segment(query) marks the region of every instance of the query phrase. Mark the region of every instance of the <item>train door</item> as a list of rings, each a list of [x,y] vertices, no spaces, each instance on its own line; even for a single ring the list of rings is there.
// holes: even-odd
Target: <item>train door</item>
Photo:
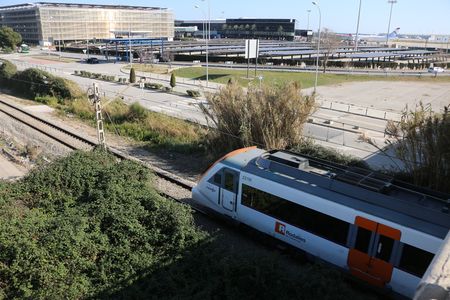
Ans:
[[[229,169],[225,169],[223,173],[222,185],[220,194],[222,205],[224,208],[230,211],[235,211],[236,201],[237,197],[238,183],[238,173]]]
[[[398,230],[382,224],[357,216],[355,220],[356,232],[348,257],[348,264],[350,271],[353,275],[366,281],[376,286],[382,287],[391,280],[393,269],[393,253],[396,242],[400,240],[401,232]]]

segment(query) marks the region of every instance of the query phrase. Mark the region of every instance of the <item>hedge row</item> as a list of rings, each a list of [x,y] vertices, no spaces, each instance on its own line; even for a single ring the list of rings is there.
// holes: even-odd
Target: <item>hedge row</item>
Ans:
[[[94,73],[86,71],[74,71],[74,73],[75,75],[87,78],[97,79],[107,81],[116,81],[116,77],[114,76],[106,75],[98,73]]]

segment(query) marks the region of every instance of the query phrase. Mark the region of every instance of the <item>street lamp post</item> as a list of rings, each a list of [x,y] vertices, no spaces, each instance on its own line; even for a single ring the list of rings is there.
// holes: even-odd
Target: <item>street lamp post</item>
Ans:
[[[129,23],[129,34],[128,32],[129,38],[129,57],[130,67],[132,67],[132,59],[133,61],[132,52],[131,36],[131,23]]]
[[[357,22],[356,34],[355,41],[355,51],[359,50],[358,49],[358,42],[359,28],[360,20],[361,6],[362,0],[360,0],[359,3],[358,17]]]
[[[87,19],[86,18],[84,24],[85,24],[86,40],[86,51],[87,59],[89,59],[89,37],[87,27]]]
[[[392,4],[391,5],[389,19],[388,23],[388,27],[386,37],[386,44],[388,47],[389,38],[389,34],[391,21],[393,6],[396,2],[397,4],[397,0],[388,0],[388,3]]]
[[[314,94],[316,93],[318,78],[319,59],[320,49],[321,31],[321,12],[319,4],[315,1],[313,1],[312,4],[316,6],[318,10],[319,14],[319,19],[318,38],[317,54],[316,61],[316,70],[315,79],[314,90]]]
[[[206,82],[206,87],[210,86],[209,85],[209,48],[210,28],[210,4],[209,0],[208,1],[208,15],[206,18],[206,13],[201,9],[199,5],[195,5],[194,7],[201,10],[203,14],[205,19],[207,19],[208,23],[206,31],[207,36],[206,37]],[[203,1],[205,0],[201,0]]]

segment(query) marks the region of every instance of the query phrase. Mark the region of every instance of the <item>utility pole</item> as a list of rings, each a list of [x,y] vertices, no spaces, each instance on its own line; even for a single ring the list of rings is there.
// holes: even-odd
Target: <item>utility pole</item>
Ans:
[[[104,150],[106,150],[106,146],[104,130],[102,112],[102,108],[100,99],[100,95],[99,88],[97,83],[93,83],[93,87],[88,89],[88,97],[90,101],[91,101],[95,108],[96,114],[97,131],[98,141],[98,145]]]
[[[358,46],[359,30],[360,19],[361,9],[361,4],[362,0],[359,1],[358,17],[357,22],[356,35],[355,39],[355,43],[354,47],[355,46],[354,50],[356,51],[358,50]]]

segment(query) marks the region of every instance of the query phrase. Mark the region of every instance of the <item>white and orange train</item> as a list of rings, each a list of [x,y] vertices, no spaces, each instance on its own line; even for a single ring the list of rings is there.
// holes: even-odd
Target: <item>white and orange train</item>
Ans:
[[[449,199],[447,195],[431,192],[393,179],[384,175],[353,167],[346,167],[284,151],[266,151],[252,147],[235,151],[223,157],[207,170],[192,191],[193,200],[205,208],[238,221],[346,270],[355,276],[376,286],[388,289],[411,298],[420,280],[450,229]]]

